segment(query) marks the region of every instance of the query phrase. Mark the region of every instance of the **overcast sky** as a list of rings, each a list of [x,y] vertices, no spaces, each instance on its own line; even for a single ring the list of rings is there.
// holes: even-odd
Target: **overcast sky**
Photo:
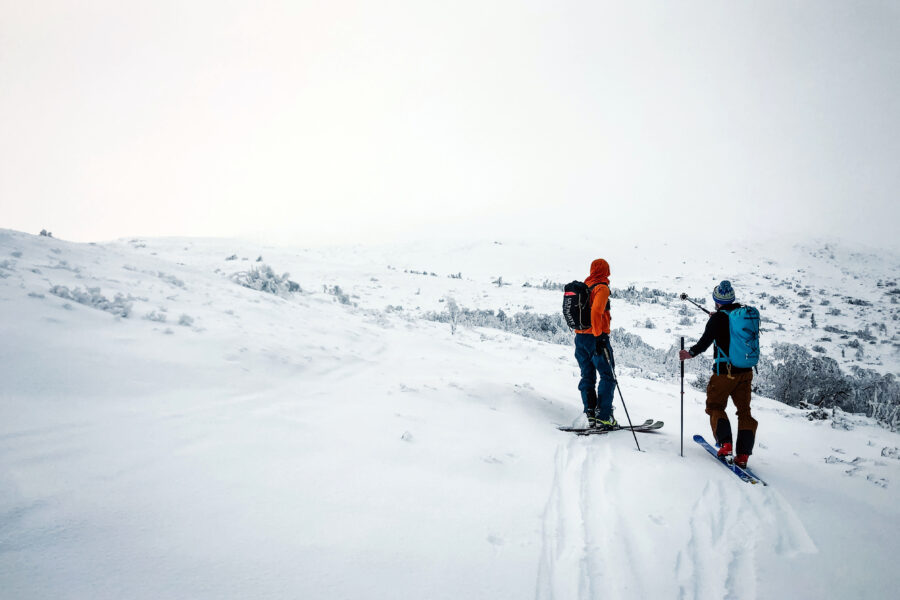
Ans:
[[[464,232],[480,223],[525,231],[539,223],[635,236],[677,231],[687,238],[730,227],[748,238],[762,233],[824,235],[895,245],[900,206],[900,2],[827,0],[791,1],[437,1],[420,0],[239,2],[226,0],[33,2],[0,0],[0,226],[34,232],[46,228],[67,239],[86,241],[141,235],[255,236],[299,243],[379,241],[432,228]]]

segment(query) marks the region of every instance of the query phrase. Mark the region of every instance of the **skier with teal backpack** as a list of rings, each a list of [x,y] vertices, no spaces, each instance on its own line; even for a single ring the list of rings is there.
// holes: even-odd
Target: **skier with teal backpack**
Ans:
[[[753,370],[759,359],[759,329],[760,315],[756,308],[735,303],[736,296],[730,281],[724,280],[712,291],[717,310],[710,314],[704,333],[698,342],[688,350],[680,350],[680,360],[687,360],[704,352],[710,345],[714,345],[714,360],[713,371],[707,389],[706,411],[709,416],[713,434],[719,447],[718,455],[731,462],[733,450],[737,456],[732,459],[740,468],[745,468],[753,449],[758,422],[752,417],[750,407]],[[733,444],[731,425],[725,410],[729,396],[737,409],[738,429],[736,449]]]

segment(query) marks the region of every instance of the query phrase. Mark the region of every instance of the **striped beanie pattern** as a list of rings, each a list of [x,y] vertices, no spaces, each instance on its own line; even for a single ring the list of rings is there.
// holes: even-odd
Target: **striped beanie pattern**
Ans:
[[[719,285],[714,288],[713,293],[713,298],[716,303],[721,304],[728,304],[734,302],[736,297],[730,281],[726,280],[722,280]]]

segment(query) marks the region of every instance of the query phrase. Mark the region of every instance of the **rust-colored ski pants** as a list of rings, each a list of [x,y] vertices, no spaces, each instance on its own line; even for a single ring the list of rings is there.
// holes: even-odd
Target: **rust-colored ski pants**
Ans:
[[[706,413],[710,416],[710,422],[713,433],[718,444],[732,443],[732,432],[730,422],[725,410],[729,396],[731,397],[737,411],[738,429],[737,443],[734,450],[736,454],[752,454],[758,422],[752,417],[750,405],[751,399],[751,385],[753,374],[750,370],[746,373],[736,374],[730,377],[725,374],[712,374],[707,389]]]

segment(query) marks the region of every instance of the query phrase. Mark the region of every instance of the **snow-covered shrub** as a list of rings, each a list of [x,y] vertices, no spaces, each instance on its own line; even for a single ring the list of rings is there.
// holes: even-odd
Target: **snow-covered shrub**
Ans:
[[[810,405],[827,408],[838,408],[851,413],[862,414],[874,418],[895,430],[900,428],[900,384],[893,374],[880,375],[876,371],[853,367],[849,374],[842,371],[836,361],[828,357],[813,355],[804,347],[795,344],[777,343],[773,346],[772,361],[761,360],[759,367],[759,393],[795,407],[805,402]]]
[[[441,313],[430,312],[423,315],[427,319],[451,324],[451,328],[455,331],[456,325],[462,325],[468,327],[489,327],[552,343],[571,344],[573,339],[571,331],[566,324],[562,314],[544,315],[527,312],[521,312],[511,316],[502,311],[460,308],[453,299],[447,298],[448,309]]]
[[[185,282],[171,275],[161,272],[157,272],[158,278],[167,283],[176,287],[185,288]]]
[[[189,327],[193,325],[195,319],[186,314],[182,314],[179,319],[178,325],[185,326]]]
[[[233,254],[225,258],[226,261],[233,261],[238,259],[238,256],[235,254]]]
[[[822,420],[826,420],[830,418],[829,412],[825,408],[819,407],[810,412],[807,416],[807,419],[811,421]]]
[[[649,318],[647,318],[643,326],[647,329],[654,329],[657,327],[656,326],[653,321]]]
[[[46,230],[47,229],[42,229],[39,235],[45,237],[53,237],[52,233]]]
[[[459,309],[458,305],[453,297],[448,296],[446,299],[448,316],[451,327],[451,334],[455,334],[459,318]]]
[[[654,303],[658,303],[662,300],[668,301],[677,299],[678,295],[676,294],[653,288],[644,287],[638,291],[635,285],[631,285],[626,288],[614,288],[610,290],[610,298],[624,300],[630,303],[637,304],[644,302]],[[697,301],[702,304],[702,300]]]
[[[62,298],[74,301],[80,304],[108,312],[117,316],[125,317],[129,317],[132,307],[132,302],[135,298],[117,293],[115,297],[112,301],[102,295],[100,287],[88,288],[84,291],[79,288],[70,291],[66,286],[57,285],[49,289],[50,293]]]
[[[167,316],[164,312],[152,311],[143,317],[148,320],[156,322],[165,323],[167,318]]]
[[[299,284],[289,280],[289,273],[285,273],[279,277],[268,265],[262,264],[259,266],[254,266],[248,271],[243,271],[232,274],[230,278],[237,283],[248,288],[281,296],[286,295],[290,293],[302,291]]]
[[[789,306],[789,302],[783,297],[779,295],[774,295],[769,298],[769,304],[782,308],[786,308]]]
[[[851,305],[864,307],[868,307],[872,306],[872,303],[868,301],[847,296],[843,298],[847,303]]]
[[[343,291],[340,286],[336,285],[333,286],[323,285],[323,291],[327,294],[335,296],[336,300],[342,304],[349,305],[354,305],[351,301],[350,296]]]

